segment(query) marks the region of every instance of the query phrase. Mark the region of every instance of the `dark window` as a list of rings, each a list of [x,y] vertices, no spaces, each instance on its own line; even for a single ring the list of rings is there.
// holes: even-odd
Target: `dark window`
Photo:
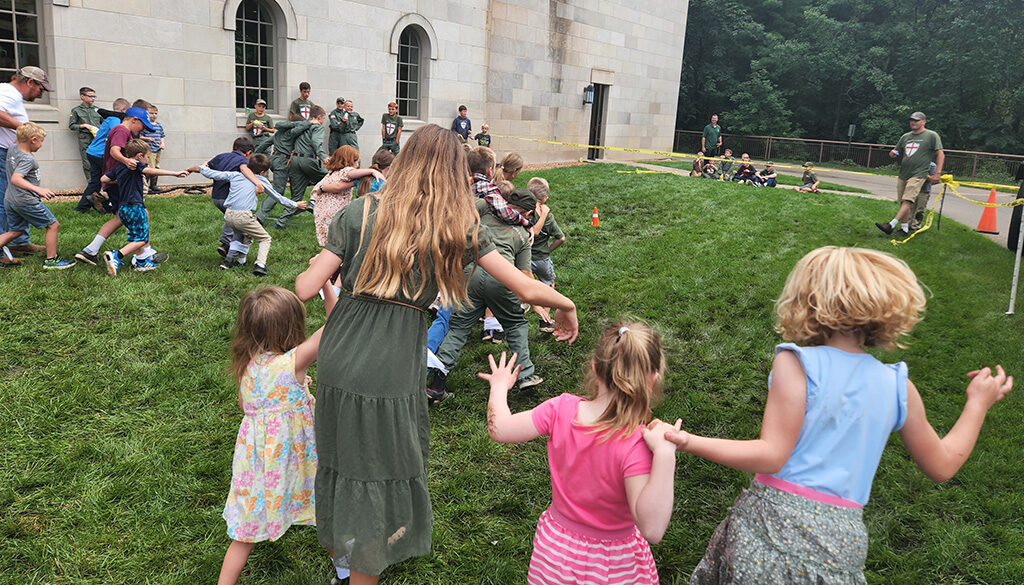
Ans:
[[[235,59],[236,109],[252,108],[258,98],[266,100],[268,109],[275,109],[274,74],[275,43],[273,18],[269,9],[260,0],[244,0],[239,6],[236,15],[235,44]]]
[[[399,41],[397,76],[397,101],[399,108],[399,115],[412,118],[420,118],[420,87],[421,83],[420,72],[421,45],[419,35],[411,27],[407,27],[401,34]]]
[[[40,66],[39,23],[37,5],[34,0],[0,0],[0,79],[6,82],[20,68],[26,66]]]

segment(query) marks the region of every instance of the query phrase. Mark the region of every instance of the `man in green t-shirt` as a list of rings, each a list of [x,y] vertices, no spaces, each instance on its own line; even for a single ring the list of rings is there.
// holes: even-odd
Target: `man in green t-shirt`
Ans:
[[[915,201],[925,181],[935,184],[939,182],[944,162],[944,154],[941,139],[937,133],[925,128],[927,117],[920,111],[911,114],[909,124],[911,129],[899,139],[895,148],[890,151],[890,157],[900,159],[900,167],[897,183],[897,200],[899,204],[898,212],[890,222],[876,222],[876,226],[886,234],[892,234],[899,223],[901,232],[905,235],[910,233],[909,224]],[[930,165],[935,162],[935,172],[930,174]]]
[[[721,128],[718,124],[718,116],[716,114],[711,116],[711,120],[709,124],[704,127],[701,139],[701,149],[707,156],[717,157],[722,143],[721,132]]]
[[[265,113],[267,105],[266,101],[262,99],[258,99],[255,103],[253,112],[248,113],[245,127],[246,131],[251,132],[255,148],[255,153],[268,154],[269,156],[273,142],[273,135],[276,131],[272,117]]]
[[[333,154],[336,149],[344,145],[349,145],[358,150],[358,140],[356,132],[363,126],[364,120],[361,115],[354,111],[354,103],[350,100],[341,100],[339,107],[330,113],[330,143],[329,154]]]
[[[296,138],[311,126],[310,122],[305,120],[283,121],[278,123],[275,128],[276,132],[273,136],[273,153],[270,158],[273,175],[272,185],[275,191],[283,195],[288,182],[288,170]],[[256,215],[257,220],[262,224],[266,222],[270,213],[277,204],[275,197],[265,197]]]
[[[303,82],[299,84],[300,93],[300,97],[292,101],[289,108],[289,120],[309,120],[311,109],[315,104],[309,98],[311,91],[311,85],[307,82]]]
[[[400,150],[400,141],[403,125],[403,120],[398,114],[398,106],[396,102],[392,102],[388,104],[388,113],[382,115],[381,121],[382,127],[381,133],[382,137],[382,146],[377,150],[388,150],[397,155]]]
[[[324,149],[324,138],[325,130],[323,122],[327,115],[324,109],[318,106],[312,106],[310,114],[309,127],[296,137],[291,160],[288,166],[288,177],[290,184],[290,198],[295,201],[302,201],[305,197],[307,187],[317,184],[326,174],[324,163],[328,157]],[[274,224],[275,229],[286,229],[291,218],[302,211],[297,208],[290,208],[285,210]]]

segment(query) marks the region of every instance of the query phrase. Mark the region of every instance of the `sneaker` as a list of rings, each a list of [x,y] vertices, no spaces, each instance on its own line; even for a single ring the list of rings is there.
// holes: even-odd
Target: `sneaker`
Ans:
[[[229,246],[226,244],[222,243],[218,246],[217,250],[218,254],[223,257],[226,257],[229,251]]]
[[[428,383],[426,391],[428,403],[432,404],[435,402],[440,402],[454,395],[447,391],[446,379],[447,375],[440,370],[435,368],[428,368]]]
[[[524,378],[517,381],[516,386],[521,390],[527,389],[538,385],[543,382],[543,378],[536,374],[533,374],[528,377]]]
[[[103,254],[104,263],[106,264],[108,274],[112,276],[116,276],[122,262],[118,257],[118,253],[115,251],[108,251]]]
[[[553,333],[555,330],[555,326],[553,322],[541,320],[539,323],[539,331],[545,333]]]
[[[98,212],[103,213],[106,211],[104,205],[108,198],[105,192],[99,191],[94,193],[92,199],[92,205]]]
[[[349,576],[343,579],[339,579],[335,573],[330,580],[330,585],[349,585],[350,581]]]
[[[493,335],[493,331],[489,329],[484,329],[482,333],[481,341],[489,341],[491,340]]]
[[[89,253],[84,249],[75,255],[75,258],[78,260],[94,266],[98,265],[100,260],[98,256],[94,254]]]
[[[890,223],[886,222],[876,222],[875,225],[882,231],[887,235],[891,235],[893,231],[893,227]]]
[[[252,273],[255,276],[267,276],[268,272],[267,267],[258,263],[257,262],[254,266]]]
[[[53,258],[45,259],[43,263],[43,269],[50,270],[60,270],[69,268],[75,265],[77,263],[72,260],[68,260],[64,259],[59,256]]]
[[[168,260],[169,256],[167,253],[156,253],[151,256],[153,261],[159,264],[164,262]]]
[[[159,263],[155,261],[152,257],[139,261],[134,264],[134,270],[144,272],[153,270],[159,267]]]
[[[280,230],[286,230],[288,226],[286,224],[282,224],[278,223],[275,222],[273,225],[273,229]]]
[[[30,243],[20,246],[7,245],[12,253],[23,255],[32,255],[46,250],[45,246]]]
[[[506,334],[504,330],[493,330],[492,333],[491,342],[495,344],[499,344],[505,341]]]
[[[228,270],[232,269],[235,264],[234,259],[229,258],[225,258],[218,267],[223,270]]]

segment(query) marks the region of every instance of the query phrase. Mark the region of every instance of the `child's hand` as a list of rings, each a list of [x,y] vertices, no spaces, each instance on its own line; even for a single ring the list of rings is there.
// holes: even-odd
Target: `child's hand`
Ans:
[[[558,310],[555,315],[555,330],[554,334],[557,340],[562,341],[568,341],[570,344],[574,342],[578,334],[578,324],[576,311],[574,309],[570,311]]]
[[[674,426],[666,423],[655,418],[645,427],[641,431],[645,442],[652,453],[676,450],[675,444],[667,440],[667,436],[669,432],[679,432],[681,425],[681,419],[678,418]]]
[[[36,191],[42,199],[47,200],[53,199],[55,197],[55,193],[49,189],[41,188]]]
[[[137,167],[138,162],[136,159],[132,158],[133,159],[128,159],[127,162],[123,163],[128,168],[134,171]]]
[[[1013,377],[1006,375],[1001,365],[996,365],[996,375],[992,376],[991,369],[986,367],[981,370],[976,370],[968,373],[967,376],[971,381],[966,390],[968,401],[979,401],[986,410],[1001,399],[1013,388]]]
[[[690,437],[689,433],[681,430],[681,419],[677,419],[676,424],[664,433],[664,437],[667,441],[676,445],[677,450],[686,451]]]
[[[310,375],[305,375],[304,385],[307,389],[312,385],[313,381]]]
[[[307,203],[304,201],[300,201],[296,203],[296,208],[303,211],[307,209]]]
[[[184,170],[177,173],[177,177],[181,178],[185,178],[189,176],[190,172],[189,170]]]
[[[381,180],[386,180],[383,174],[377,170],[375,169],[370,169],[371,173],[370,174],[375,178]]]
[[[518,356],[517,353],[513,353],[510,359],[506,362],[506,352],[501,352],[500,362],[496,364],[494,356],[489,354],[488,357],[491,373],[479,372],[478,377],[488,381],[492,389],[501,389],[507,391],[513,387],[521,370],[521,366],[515,364]]]

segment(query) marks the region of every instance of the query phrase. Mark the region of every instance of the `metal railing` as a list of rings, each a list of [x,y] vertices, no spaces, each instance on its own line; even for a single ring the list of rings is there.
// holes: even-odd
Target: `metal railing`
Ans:
[[[737,159],[744,152],[756,159],[801,162],[832,163],[869,168],[883,168],[888,166],[895,170],[895,161],[888,155],[894,145],[750,135],[723,134],[723,148],[731,148]],[[967,179],[984,178],[994,180],[1014,176],[1024,160],[1024,155],[953,150],[944,149],[945,157],[943,172]],[[699,148],[702,131],[676,130],[674,152],[695,153]]]

